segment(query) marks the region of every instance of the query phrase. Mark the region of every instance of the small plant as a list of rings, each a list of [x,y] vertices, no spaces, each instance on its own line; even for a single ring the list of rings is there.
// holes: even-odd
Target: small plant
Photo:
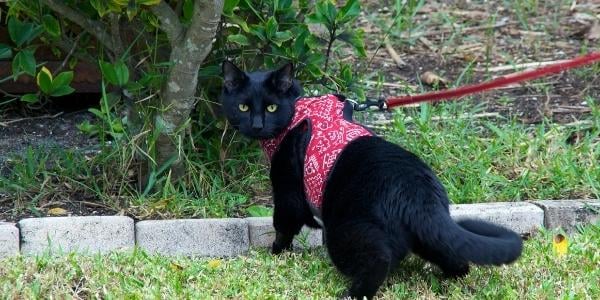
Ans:
[[[73,78],[73,71],[60,72],[54,76],[50,70],[44,66],[38,71],[38,67],[35,56],[35,52],[40,43],[34,43],[40,36],[45,35],[49,38],[54,38],[60,35],[60,28],[56,19],[50,15],[44,15],[42,18],[42,24],[37,24],[25,21],[21,21],[14,17],[9,17],[7,26],[9,35],[12,45],[0,44],[0,59],[12,59],[11,63],[12,67],[12,74],[11,78],[15,81],[21,76],[31,76],[36,78],[36,83],[40,91],[34,94],[26,94],[20,97],[20,100],[29,104],[34,104],[40,101],[40,96],[47,97],[58,97],[70,94],[75,91],[70,85]]]

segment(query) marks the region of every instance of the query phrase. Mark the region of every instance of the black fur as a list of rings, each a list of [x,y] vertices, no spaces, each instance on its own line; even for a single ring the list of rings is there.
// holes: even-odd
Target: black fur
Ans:
[[[327,181],[322,204],[322,214],[327,250],[335,266],[353,281],[347,293],[351,297],[373,297],[391,269],[410,252],[414,253],[435,264],[449,277],[464,276],[469,272],[469,263],[484,265],[499,265],[514,262],[520,255],[523,246],[520,237],[512,231],[487,222],[476,220],[453,221],[449,214],[449,202],[445,189],[431,169],[415,155],[378,137],[361,137],[348,145],[340,155]],[[294,101],[300,94],[299,84],[291,79],[287,84],[277,83],[277,77],[291,78],[291,67],[284,67],[278,71],[243,73],[226,61],[224,65],[225,77],[245,77],[246,83],[235,90],[224,89],[222,100],[227,117],[243,134],[252,138],[267,138],[276,135],[292,118]],[[273,244],[272,252],[276,254],[291,248],[292,241],[303,225],[318,227],[307,203],[303,189],[303,171],[304,155],[309,137],[303,126],[299,126],[288,134],[272,158],[270,174],[275,205],[274,216],[276,239]],[[264,117],[264,122],[274,121],[263,126],[270,130],[253,134],[250,129],[252,121],[235,111],[240,101],[258,106],[251,114],[257,114],[265,108],[265,103],[290,103],[275,116]],[[248,103],[248,95],[252,95],[252,100]]]

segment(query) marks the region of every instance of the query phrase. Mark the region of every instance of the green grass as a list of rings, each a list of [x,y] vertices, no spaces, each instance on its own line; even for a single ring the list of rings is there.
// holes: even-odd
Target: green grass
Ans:
[[[500,117],[490,118],[477,118],[477,109],[470,109],[464,104],[444,104],[433,108],[428,104],[419,108],[395,111],[394,129],[386,134],[387,138],[403,146],[417,154],[433,167],[447,189],[453,202],[462,203],[529,200],[536,199],[565,199],[598,198],[600,194],[600,169],[597,165],[600,158],[600,109],[594,106],[592,114],[587,120],[576,125],[563,125],[546,121],[537,125],[525,125],[515,120],[507,120]],[[576,142],[572,137],[578,134],[580,138]]]
[[[596,166],[600,158],[600,109],[591,97],[588,102],[593,111],[585,120],[574,125],[562,125],[548,121],[535,125],[525,125],[514,119],[477,117],[483,110],[467,102],[447,103],[434,106],[428,105],[395,111],[393,123],[383,131],[385,138],[410,150],[425,160],[439,176],[454,203],[556,199],[600,198],[600,169]],[[45,211],[38,209],[40,204],[55,200],[68,199],[74,195],[88,199],[98,199],[116,211],[123,209],[141,218],[217,217],[270,214],[269,210],[253,202],[252,196],[269,194],[268,169],[261,152],[256,145],[242,138],[232,138],[224,142],[218,137],[197,142],[204,152],[188,149],[186,160],[188,171],[181,185],[169,184],[166,176],[159,177],[155,191],[144,196],[135,190],[131,158],[132,152],[125,147],[115,146],[92,158],[70,150],[30,150],[12,161],[10,175],[0,178],[0,190],[8,191],[15,200],[15,213],[24,211],[43,216]]]
[[[68,298],[72,297],[114,299],[200,298],[289,299],[312,299],[333,298],[340,295],[346,287],[346,281],[331,265],[322,249],[274,256],[263,250],[252,251],[248,256],[222,260],[175,258],[148,255],[141,251],[129,253],[113,253],[109,255],[83,256],[72,254],[59,257],[42,256],[38,257],[16,257],[0,261],[0,295],[5,299],[40,298]],[[559,257],[552,250],[552,232],[543,232],[526,242],[523,256],[514,264],[501,267],[474,267],[469,275],[463,279],[451,280],[442,279],[438,270],[417,258],[410,258],[404,261],[382,287],[378,296],[383,299],[430,299],[439,298],[462,299],[599,299],[600,287],[597,283],[600,276],[600,245],[600,223],[583,228],[581,233],[569,237],[569,250],[567,256]]]

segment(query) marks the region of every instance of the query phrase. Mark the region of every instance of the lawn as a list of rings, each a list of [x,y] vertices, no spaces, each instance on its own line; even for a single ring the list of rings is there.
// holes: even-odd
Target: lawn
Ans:
[[[6,299],[50,297],[57,298],[149,299],[184,298],[311,299],[334,298],[342,293],[346,283],[343,277],[332,267],[323,248],[297,253],[290,253],[280,256],[272,256],[264,250],[253,250],[248,256],[229,259],[210,259],[170,258],[151,255],[138,251],[127,253],[113,253],[109,255],[85,256],[71,254],[58,257],[43,256],[37,257],[16,257],[0,261],[0,294]],[[581,233],[569,237],[569,250],[565,256],[559,256],[554,252],[552,244],[553,232],[542,232],[526,242],[523,256],[513,265],[492,268],[475,267],[467,277],[456,280],[442,279],[440,272],[417,258],[406,259],[383,286],[377,296],[381,299],[436,299],[441,298],[460,299],[471,298],[494,299],[598,299],[600,295],[598,280],[600,276],[600,223],[579,229]]]

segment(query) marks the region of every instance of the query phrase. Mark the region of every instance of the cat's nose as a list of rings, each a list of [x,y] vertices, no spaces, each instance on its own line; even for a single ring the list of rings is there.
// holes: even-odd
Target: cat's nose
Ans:
[[[261,119],[259,118],[254,118],[252,122],[252,123],[251,127],[254,132],[257,132],[263,129],[263,123]]]
[[[253,124],[252,129],[255,133],[260,132],[263,128],[263,126],[261,126],[263,125],[255,126]]]

